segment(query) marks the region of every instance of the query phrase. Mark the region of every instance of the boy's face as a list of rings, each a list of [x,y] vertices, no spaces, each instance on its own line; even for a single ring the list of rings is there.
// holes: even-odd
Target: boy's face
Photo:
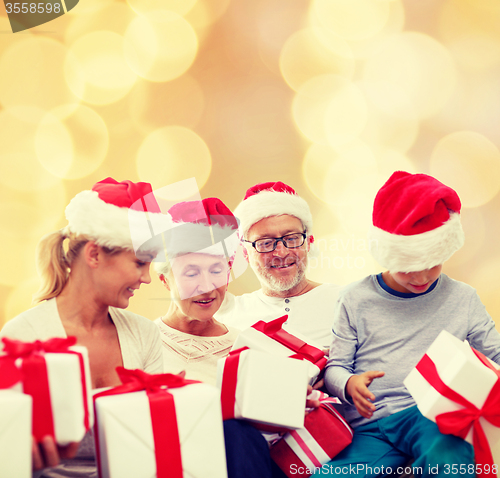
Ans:
[[[442,265],[438,265],[432,268],[422,271],[404,273],[400,272],[388,272],[384,274],[384,279],[389,287],[399,292],[419,294],[426,292],[439,276],[442,270]]]

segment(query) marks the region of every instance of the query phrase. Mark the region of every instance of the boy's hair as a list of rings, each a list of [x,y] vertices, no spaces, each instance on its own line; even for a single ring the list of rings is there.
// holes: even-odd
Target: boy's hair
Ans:
[[[429,175],[423,174],[412,174],[397,170],[376,194],[373,210],[373,225],[370,230],[369,239],[371,253],[380,265],[393,272],[409,272],[425,270],[443,263],[464,244],[464,234],[460,220],[461,201],[455,191]]]

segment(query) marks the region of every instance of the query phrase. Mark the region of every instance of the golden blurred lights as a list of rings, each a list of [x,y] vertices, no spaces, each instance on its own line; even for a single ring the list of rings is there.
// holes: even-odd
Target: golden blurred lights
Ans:
[[[35,149],[35,136],[38,122],[42,119],[45,112],[35,108],[26,108],[14,107],[0,111],[0,183],[7,187],[26,192],[46,190],[54,185],[60,180],[46,171],[38,161]]]
[[[148,133],[167,124],[176,124],[192,128],[197,125],[203,113],[205,102],[203,92],[198,81],[187,73],[180,78],[165,83],[151,82],[140,79],[129,95],[129,109],[131,118],[138,129],[143,132]]]
[[[374,155],[368,146],[359,141],[354,141],[348,144],[335,148],[318,144],[313,144],[305,155],[302,168],[305,181],[317,197],[331,205],[338,205],[342,203],[344,193],[349,184],[357,178],[366,175],[377,174],[377,165]]]
[[[395,116],[407,117],[408,111],[413,111],[418,118],[427,118],[437,113],[447,102],[454,90],[456,82],[456,69],[448,51],[434,39],[421,33],[409,32],[388,39],[374,54],[367,62],[364,72],[364,82],[371,102],[379,109]]]
[[[196,4],[197,0],[126,0],[128,5],[137,13],[142,14],[156,10],[168,10],[182,16],[188,13],[193,7]]]
[[[485,1],[478,0],[473,2],[463,1],[446,2],[442,10],[439,25],[440,33],[444,42],[449,48],[455,59],[464,67],[474,69],[492,68],[500,63],[500,32],[498,26],[500,22],[500,7],[495,11],[488,9]],[[493,0],[499,6],[500,2]]]
[[[36,292],[40,286],[40,280],[37,275],[32,277],[32,278],[24,280],[15,287],[10,293],[5,304],[5,316],[7,320],[11,319],[15,317],[26,310],[28,304],[32,301],[32,297]]]
[[[180,76],[190,68],[196,56],[198,48],[197,36],[192,27],[184,18],[173,12],[163,10],[150,12],[135,18],[130,24],[125,34],[125,57],[130,67],[140,76],[151,81],[168,81]]]
[[[457,191],[464,207],[477,207],[487,203],[497,195],[500,189],[500,152],[497,146],[481,134],[470,131],[461,131],[446,136],[439,141],[432,154],[430,162],[431,174]]]
[[[319,21],[321,25],[330,30],[337,35],[348,40],[359,40],[371,37],[378,33],[385,25],[388,20],[390,12],[390,2],[383,0],[313,0],[311,6],[313,13]]]
[[[179,126],[167,126],[154,131],[145,138],[138,151],[137,158],[137,170],[141,181],[150,182],[155,190],[194,176],[200,189],[204,186],[209,177],[212,165],[210,152],[204,141],[190,129]]]
[[[17,191],[7,186],[0,187],[0,198],[2,205],[0,212],[0,239],[2,246],[0,250],[0,260],[2,264],[0,271],[0,284],[11,286],[15,286],[25,279],[36,275],[35,258],[35,247],[41,237],[47,233],[56,229],[63,214],[66,203],[65,189],[58,179],[55,185],[43,191]],[[30,304],[31,300],[26,303],[27,308]]]
[[[36,132],[35,145],[38,158],[41,164],[53,175],[64,179],[76,179],[84,177],[95,171],[102,163],[108,150],[109,141],[106,123],[95,111],[85,106],[80,106],[75,110],[72,105],[55,108],[43,118]]]
[[[327,30],[316,27],[298,31],[289,37],[282,49],[280,59],[280,70],[286,82],[296,91],[308,80],[316,76],[330,73],[351,78],[354,72],[355,64],[352,52],[346,41]],[[324,38],[330,41],[320,41]]]
[[[334,146],[343,144],[357,137],[364,128],[367,117],[366,104],[362,93],[357,86],[351,83],[346,79],[337,75],[321,75],[308,81],[300,88],[293,101],[292,110],[294,119],[300,131],[311,141],[322,144],[328,143]]]
[[[419,132],[419,123],[415,118],[411,118],[411,112],[409,109],[407,113],[408,118],[399,118],[385,113],[376,108],[372,107],[368,109],[367,124],[361,136],[361,139],[374,147],[385,149],[386,148],[396,150],[402,152],[408,151],[414,144]]]
[[[119,3],[115,1],[111,3],[107,3],[103,1],[99,8],[87,13],[82,13],[74,16],[64,32],[64,37],[66,45],[71,45],[78,39],[90,33],[101,31],[110,31],[123,36],[129,24],[135,16],[135,12],[125,3]]]
[[[112,103],[121,99],[128,93],[135,83],[137,76],[129,67],[123,55],[124,42],[122,37],[116,33],[108,31],[96,31],[88,34],[78,39],[71,47],[72,59],[66,63],[65,71],[68,84],[75,94],[90,103],[100,105]],[[83,91],[79,92],[83,83]]]
[[[22,105],[39,108],[47,111],[62,104],[78,101],[73,93],[81,94],[83,85],[76,85],[72,92],[64,80],[63,68],[68,52],[65,46],[55,40],[40,36],[28,35],[25,39],[12,43],[3,53],[0,59],[0,102],[4,108]]]

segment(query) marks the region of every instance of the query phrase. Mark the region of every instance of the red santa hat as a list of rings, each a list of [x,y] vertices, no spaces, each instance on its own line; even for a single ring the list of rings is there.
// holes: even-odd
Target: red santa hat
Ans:
[[[238,222],[228,207],[219,198],[207,198],[200,201],[192,201],[177,203],[168,210],[173,226],[164,234],[166,254],[170,259],[183,254],[196,252],[224,256],[230,260],[234,258],[239,243],[238,232]],[[157,270],[161,273],[162,268],[159,263]]]
[[[464,244],[464,235],[460,220],[461,201],[455,191],[434,178],[425,174],[412,174],[397,170],[376,194],[373,210],[373,225],[369,234],[370,249],[375,259],[384,267],[393,272],[409,272],[425,270],[441,264]]]
[[[235,215],[240,222],[240,233],[242,237],[247,237],[248,230],[256,223],[265,218],[282,215],[290,215],[298,218],[302,223],[306,231],[311,235],[312,229],[312,217],[309,206],[305,200],[297,195],[294,189],[282,182],[268,182],[258,184],[247,190],[243,201],[239,204],[235,210]]]
[[[78,236],[82,235],[102,246],[110,248],[123,248],[137,252],[139,249],[154,252],[158,250],[161,241],[155,234],[166,229],[170,223],[169,217],[161,213],[149,183],[126,181],[119,182],[109,177],[94,184],[91,190],[82,191],[71,200],[65,211],[68,225],[65,229],[65,233],[73,233]]]

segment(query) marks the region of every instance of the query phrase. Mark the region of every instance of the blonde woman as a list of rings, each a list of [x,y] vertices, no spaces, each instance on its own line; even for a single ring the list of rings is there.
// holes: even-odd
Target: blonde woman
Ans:
[[[131,234],[131,226],[146,226],[145,214],[137,204],[146,204],[142,199],[146,196],[154,200],[149,183],[118,182],[110,177],[95,184],[92,189],[77,194],[66,208],[67,227],[46,236],[40,242],[37,253],[42,284],[36,298],[38,305],[7,322],[1,331],[0,336],[26,341],[45,340],[54,337],[76,336],[78,344],[88,347],[92,384],[92,388],[111,387],[120,383],[115,370],[117,366],[133,369],[139,368],[149,373],[162,373],[162,350],[156,326],[149,320],[124,310],[137,289],[150,282],[149,266],[156,253],[154,244],[146,243],[138,251],[134,251]],[[92,435],[88,433],[81,444],[71,444],[64,448],[58,448],[51,437],[44,437],[40,447],[33,446],[33,464],[35,469],[50,467],[36,474],[42,477],[96,477]],[[147,214],[161,214],[155,202]],[[77,453],[76,458],[57,466],[61,458],[73,458]]]

